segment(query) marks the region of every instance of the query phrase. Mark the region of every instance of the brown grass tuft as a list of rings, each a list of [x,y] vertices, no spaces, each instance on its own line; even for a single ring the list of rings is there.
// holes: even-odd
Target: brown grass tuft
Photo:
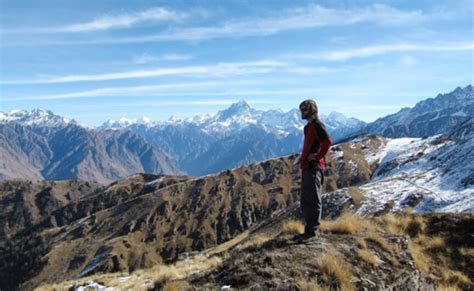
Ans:
[[[188,282],[184,281],[170,281],[165,284],[163,288],[163,291],[177,291],[188,290],[192,290],[192,289]]]
[[[250,248],[260,247],[261,246],[268,241],[272,240],[271,239],[271,238],[265,235],[258,235],[244,242],[235,249],[240,250],[242,250]]]
[[[420,215],[416,215],[412,216],[407,216],[412,218],[409,222],[406,230],[408,234],[412,237],[414,237],[418,234],[424,233],[427,226],[426,223],[425,219]]]
[[[474,248],[469,248],[463,247],[458,249],[460,254],[463,256],[467,256],[474,257]]]
[[[283,234],[300,234],[304,232],[304,226],[302,222],[295,220],[288,220],[290,221],[285,221],[282,225],[281,229]]]
[[[330,288],[326,287],[322,287],[316,282],[299,281],[296,285],[297,289],[303,291],[330,291]]]
[[[400,264],[397,258],[393,256],[391,257],[390,258],[390,262],[393,267],[397,267],[401,265]]]
[[[377,267],[382,263],[380,259],[371,251],[364,249],[365,250],[361,250],[358,252],[358,256],[364,261],[370,265]]]
[[[356,187],[351,186],[353,187],[348,187],[348,192],[352,199],[352,201],[357,208],[361,206],[364,201],[368,199],[360,192],[360,190]]]
[[[425,218],[421,215],[411,214],[409,210],[403,215],[399,215],[389,214],[376,218],[375,221],[379,223],[386,231],[392,234],[399,235],[405,235],[407,234],[413,237],[424,233],[427,226]]]
[[[439,236],[434,236],[430,241],[428,247],[431,250],[440,250],[445,249],[446,245],[446,243],[443,237]]]
[[[363,239],[359,239],[358,238],[357,243],[359,247],[359,248],[363,249],[367,249],[367,244],[365,240]]]
[[[322,271],[323,275],[323,279],[327,284],[330,279],[335,279],[340,286],[342,290],[352,290],[354,287],[351,282],[352,276],[351,268],[349,264],[343,259],[338,256],[334,256],[326,253],[321,258],[317,259],[316,264],[318,268]]]
[[[469,277],[458,271],[453,271],[448,269],[444,269],[442,272],[442,279],[443,283],[447,284],[456,285],[468,285],[472,284],[471,279],[470,281]]]
[[[321,225],[321,229],[323,232],[327,232],[343,234],[351,234],[353,235],[358,234],[364,229],[368,227],[368,220],[365,220],[354,214],[349,212],[345,212],[334,221],[322,221]]]
[[[436,289],[438,291],[458,291],[462,290],[460,289],[456,286],[441,284],[443,285],[439,285]]]
[[[408,245],[409,250],[411,254],[416,266],[422,273],[427,274],[429,273],[429,269],[430,263],[429,259],[424,253],[422,248],[416,243],[412,241],[410,241]]]
[[[367,239],[377,244],[378,245],[384,250],[392,254],[394,253],[394,249],[393,248],[381,235],[374,231],[369,231],[368,233],[368,237]]]

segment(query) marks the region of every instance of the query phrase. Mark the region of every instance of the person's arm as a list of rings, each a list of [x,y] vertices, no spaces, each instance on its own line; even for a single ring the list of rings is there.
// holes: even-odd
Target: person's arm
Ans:
[[[318,161],[323,158],[327,153],[333,142],[331,138],[324,127],[319,124],[318,122],[314,122],[313,124],[315,128],[315,136],[318,140],[320,144],[319,151],[313,155],[310,155],[309,158],[310,160],[314,160]]]

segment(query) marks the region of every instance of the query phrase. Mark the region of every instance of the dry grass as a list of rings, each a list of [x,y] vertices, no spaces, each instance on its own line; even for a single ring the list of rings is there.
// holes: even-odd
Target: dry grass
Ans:
[[[160,290],[169,285],[170,290],[183,290],[182,288],[176,289],[172,286],[184,286],[185,282],[180,280],[193,274],[211,269],[221,264],[222,259],[218,257],[208,257],[200,255],[178,262],[173,265],[157,265],[150,269],[139,270],[131,274],[99,274],[77,280],[68,281],[57,284],[41,286],[38,290],[69,290],[71,286],[81,286],[90,281],[98,282],[103,286],[119,288],[125,290],[143,290],[152,289],[158,285]]]
[[[420,234],[417,238],[416,240],[423,248],[428,249],[434,251],[440,250],[444,250],[446,246],[446,243],[443,237],[439,236],[435,236],[431,238],[424,234]]]
[[[271,237],[264,235],[258,235],[246,241],[240,245],[239,245],[235,248],[238,250],[242,250],[250,248],[254,248],[262,246],[265,243],[271,240]]]
[[[409,250],[416,265],[419,270],[426,275],[430,274],[429,273],[430,267],[430,261],[428,257],[424,254],[422,247],[418,244],[412,241],[411,240],[408,244]]]
[[[302,222],[295,220],[290,220],[284,222],[281,227],[281,232],[284,234],[300,234],[304,232],[304,226]]]
[[[353,187],[348,187],[348,192],[351,197],[354,204],[357,208],[367,199],[360,191],[358,188],[359,187],[355,187],[351,186]]]
[[[382,262],[373,252],[365,249],[358,251],[358,256],[364,261],[370,265],[375,266],[373,267],[378,267]]]
[[[434,236],[430,241],[428,248],[432,250],[440,250],[445,248],[446,247],[446,243],[443,237],[439,236]]]
[[[459,291],[462,289],[460,289],[456,286],[454,286],[442,284],[442,285],[437,286],[436,290],[439,291]]]
[[[351,282],[352,276],[351,267],[343,258],[325,253],[321,258],[317,259],[316,263],[317,267],[321,270],[323,274],[322,277],[325,282],[328,283],[330,279],[335,279],[338,283],[340,289],[345,290],[350,290],[355,289]]]
[[[321,287],[318,283],[314,282],[300,281],[296,284],[297,289],[303,291],[330,291],[330,288],[325,286],[326,287]]]
[[[359,247],[359,248],[363,249],[367,249],[367,244],[365,240],[363,239],[359,239],[358,238],[357,243]]]
[[[322,221],[321,226],[321,230],[324,232],[328,232],[342,234],[349,234],[353,235],[358,234],[365,229],[369,228],[369,221],[365,220],[354,214],[349,212],[345,212],[334,221]]]
[[[424,233],[426,228],[426,221],[424,217],[420,215],[412,214],[408,211],[403,215],[399,215],[389,214],[376,218],[375,221],[381,225],[384,229],[386,231],[392,234],[399,235],[404,235],[408,234],[412,237],[414,237],[421,233]]]
[[[467,256],[474,257],[474,248],[469,248],[463,247],[458,249],[459,253],[463,256]]]
[[[381,247],[384,250],[392,254],[394,253],[394,249],[393,248],[381,235],[374,231],[369,231],[367,237],[368,235],[367,239],[375,243]]]
[[[180,280],[181,281],[171,281],[166,283],[163,288],[163,291],[179,291],[188,290],[192,290],[192,289],[188,282]]]
[[[453,285],[468,285],[472,284],[471,279],[470,281],[469,277],[458,271],[454,271],[446,269],[445,268],[442,272],[442,279],[443,283]]]
[[[393,256],[389,258],[390,262],[393,267],[399,267],[400,265],[400,264],[397,258]]]

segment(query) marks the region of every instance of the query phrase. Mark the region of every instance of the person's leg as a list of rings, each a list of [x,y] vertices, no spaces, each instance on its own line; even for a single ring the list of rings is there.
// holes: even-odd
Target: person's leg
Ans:
[[[301,208],[304,220],[305,220],[305,233],[310,235],[314,235],[314,230],[319,227],[321,214],[321,205],[322,207],[320,191],[322,176],[320,171],[316,169],[304,170],[302,174],[301,199]]]
[[[324,177],[323,176],[322,170],[316,169],[315,174],[314,182],[315,186],[315,196],[314,213],[310,216],[315,220],[311,222],[312,230],[313,231],[318,231],[320,226],[322,211],[322,204],[321,189]]]

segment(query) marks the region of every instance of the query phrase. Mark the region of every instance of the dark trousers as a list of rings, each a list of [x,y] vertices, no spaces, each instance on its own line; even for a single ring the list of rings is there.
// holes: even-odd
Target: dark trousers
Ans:
[[[324,179],[323,176],[322,169],[315,167],[311,167],[308,169],[303,170],[301,187],[300,200],[301,209],[305,223],[305,233],[309,233],[317,230],[319,227],[321,219],[322,206],[321,193],[321,187]]]

